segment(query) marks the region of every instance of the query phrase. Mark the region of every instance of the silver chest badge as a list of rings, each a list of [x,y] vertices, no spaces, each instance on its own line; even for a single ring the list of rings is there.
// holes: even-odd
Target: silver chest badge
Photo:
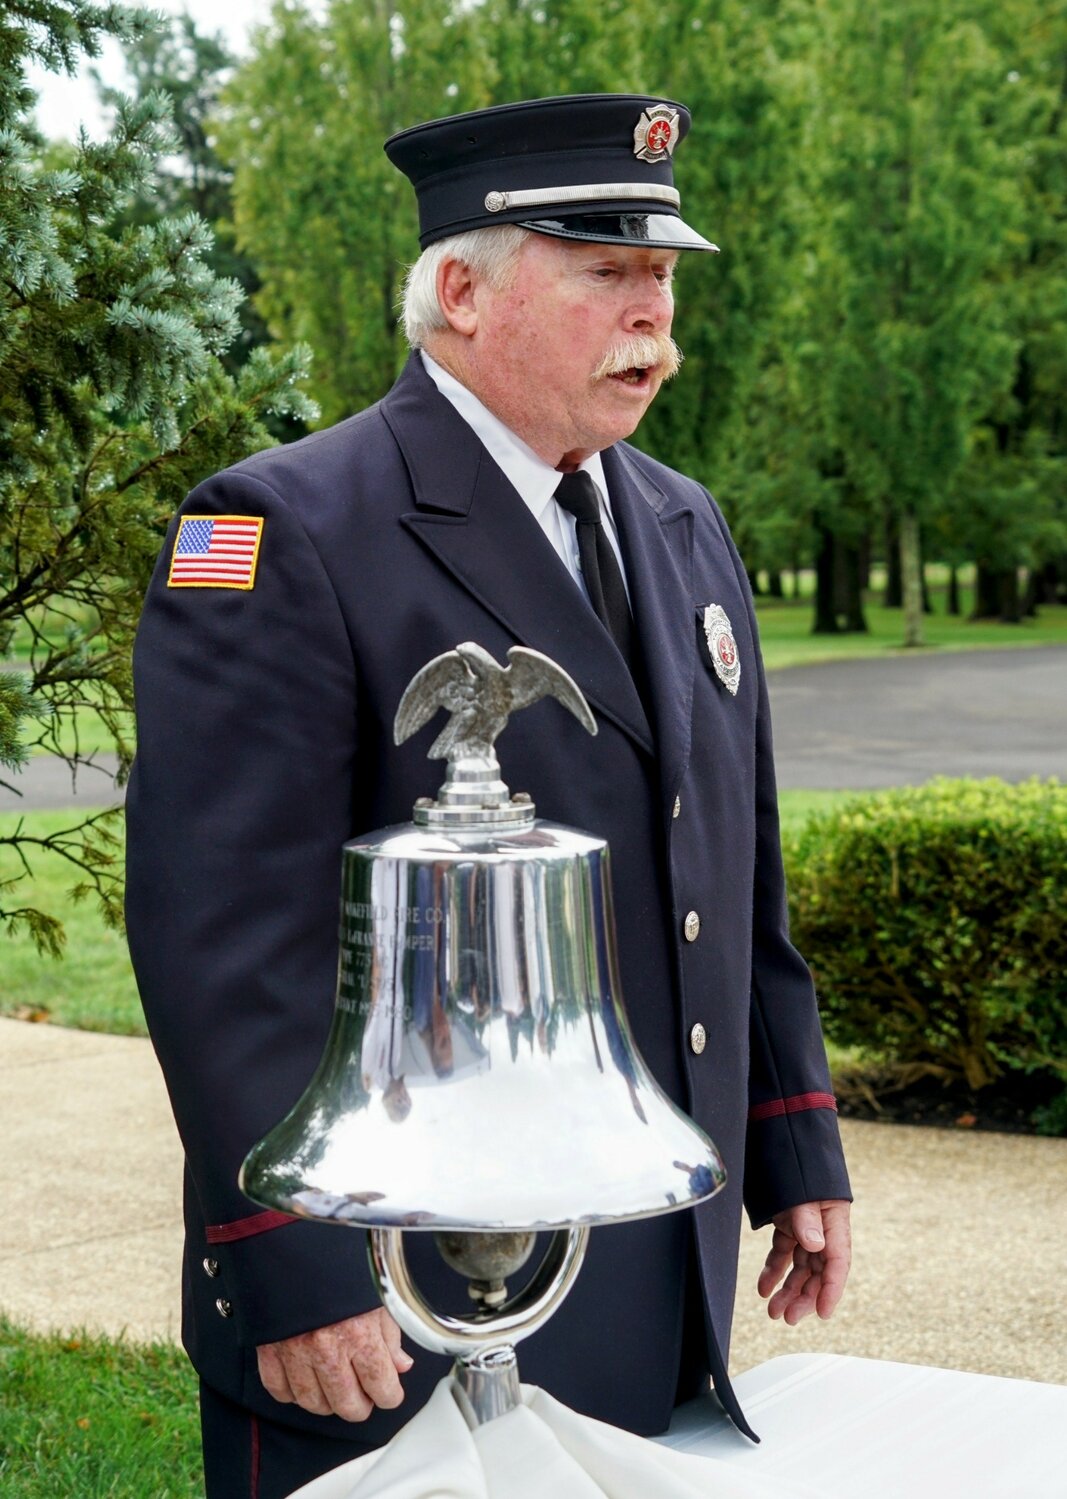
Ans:
[[[704,610],[703,625],[713,667],[721,682],[732,695],[737,694],[741,674],[738,650],[729,619],[722,606],[711,604]]]

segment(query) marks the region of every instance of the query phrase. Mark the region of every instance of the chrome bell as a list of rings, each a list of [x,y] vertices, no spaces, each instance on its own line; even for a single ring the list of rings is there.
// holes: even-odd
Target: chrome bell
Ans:
[[[335,1014],[324,1054],[307,1090],[286,1118],[252,1149],[241,1171],[241,1186],[255,1202],[299,1216],[372,1228],[372,1258],[387,1307],[416,1341],[470,1363],[534,1330],[556,1306],[580,1268],[587,1227],[680,1209],[714,1194],[726,1179],[716,1148],[659,1088],[635,1047],[625,1014],[617,965],[608,848],[602,838],[537,819],[530,797],[509,796],[492,746],[512,711],[552,693],[594,734],[595,720],[574,681],[540,653],[513,647],[507,669],[469,642],[429,663],[410,683],[397,713],[396,740],[402,742],[445,706],[452,716],[428,753],[448,759],[448,774],[436,800],[417,803],[413,822],[354,839],[344,846],[340,957]],[[481,1247],[452,1243],[453,1261],[471,1275],[480,1309],[471,1323],[436,1317],[409,1279],[398,1230],[435,1230],[447,1259],[452,1231],[485,1236]],[[536,1230],[562,1228],[518,1306],[506,1301],[502,1278],[526,1257]],[[475,1407],[477,1420],[496,1413],[491,1400]]]

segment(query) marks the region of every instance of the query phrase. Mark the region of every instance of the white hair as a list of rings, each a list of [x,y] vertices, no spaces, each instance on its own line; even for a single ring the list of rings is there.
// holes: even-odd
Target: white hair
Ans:
[[[442,239],[431,244],[408,270],[402,294],[401,311],[405,336],[412,350],[421,348],[433,333],[446,327],[447,323],[438,301],[436,287],[438,269],[446,259],[455,259],[463,263],[496,290],[504,288],[513,274],[521,248],[532,232],[517,225],[506,224],[476,229]]]

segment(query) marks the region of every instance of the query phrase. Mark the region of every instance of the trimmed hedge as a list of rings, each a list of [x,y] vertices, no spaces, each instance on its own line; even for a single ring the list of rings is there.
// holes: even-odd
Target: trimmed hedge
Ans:
[[[937,780],[926,785],[858,796],[833,813],[816,816],[785,845],[793,939],[812,967],[827,1036],[840,1045],[861,1048],[870,1058],[982,1089],[1008,1069],[1049,1074],[1067,1084],[1067,786],[1055,781]]]

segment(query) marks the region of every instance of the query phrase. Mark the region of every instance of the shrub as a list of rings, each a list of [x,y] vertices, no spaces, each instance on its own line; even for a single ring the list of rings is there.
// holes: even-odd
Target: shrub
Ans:
[[[995,779],[979,781],[938,779],[922,787],[897,789],[856,797],[831,814],[813,817],[786,845],[793,938],[812,966],[828,1039],[861,1049],[872,1059],[982,1089],[1009,1069],[1045,1073],[1067,1082],[1067,934],[1063,906],[1067,877],[1067,787],[1054,780],[1011,785]]]

